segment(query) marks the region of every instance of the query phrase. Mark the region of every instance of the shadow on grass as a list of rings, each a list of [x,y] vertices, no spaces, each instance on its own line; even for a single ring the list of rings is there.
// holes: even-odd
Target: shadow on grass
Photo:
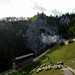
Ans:
[[[48,53],[49,54],[54,51],[50,51],[46,54],[36,62],[34,62],[31,64],[27,66],[18,72],[14,72],[8,75],[30,75],[30,73],[29,72],[38,66],[39,66],[43,63],[40,63],[48,57]]]
[[[40,66],[41,65],[43,60],[45,60],[48,56],[50,54],[56,49],[60,47],[60,44],[55,45],[54,47],[52,47],[50,51],[42,57],[36,62],[32,62],[34,63],[30,62],[31,63],[33,63],[29,65],[24,68],[18,72],[15,72],[8,75],[30,75],[30,73],[29,72],[38,66]]]

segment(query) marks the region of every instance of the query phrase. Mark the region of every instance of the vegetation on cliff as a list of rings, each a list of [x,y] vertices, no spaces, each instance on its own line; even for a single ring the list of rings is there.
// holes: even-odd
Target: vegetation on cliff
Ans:
[[[32,52],[29,48],[26,47],[26,43],[27,39],[26,32],[30,24],[34,22],[39,15],[40,15],[41,21],[41,23],[43,19],[44,23],[46,20],[46,24],[52,27],[55,26],[53,27],[57,27],[58,33],[59,35],[63,35],[61,36],[66,39],[75,38],[75,14],[66,14],[59,17],[57,15],[56,17],[52,16],[47,16],[43,13],[35,15],[33,17],[29,18],[26,20],[22,20],[16,21],[18,20],[14,21],[16,20],[13,21],[14,18],[9,18],[9,19],[0,21],[0,68],[1,68],[0,72],[1,72],[8,69],[12,67],[12,58],[14,58],[14,57],[26,54]],[[13,19],[12,20],[12,21],[9,20]],[[6,69],[5,67],[6,65]],[[38,23],[39,25],[39,22]]]

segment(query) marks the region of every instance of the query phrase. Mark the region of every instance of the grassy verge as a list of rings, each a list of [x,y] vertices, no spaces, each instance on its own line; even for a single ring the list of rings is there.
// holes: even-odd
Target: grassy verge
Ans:
[[[36,73],[31,74],[33,75],[63,75],[63,71],[61,70],[56,70],[52,69],[47,71],[43,70],[44,71],[37,73],[39,74]]]
[[[49,61],[52,60],[50,61],[54,61],[52,62],[57,63],[59,61],[63,61],[64,63],[65,64],[73,68],[74,70],[75,68],[75,63],[73,63],[73,60],[75,62],[75,42],[72,43],[68,45],[65,45],[56,50],[50,54],[48,55],[49,59],[51,60],[48,60],[47,60],[43,62],[49,64]]]
[[[49,54],[51,54],[54,50],[60,46],[58,43],[57,46],[56,44],[53,48],[52,46],[52,50],[51,50],[41,58],[36,62],[34,62],[34,63],[29,65],[20,71],[18,72],[14,72],[8,75],[31,75],[29,73],[30,71],[38,66],[39,66],[44,63],[43,62],[43,61],[48,58]]]
[[[72,43],[68,45],[60,46],[60,44],[55,45],[52,49],[51,47],[51,51],[50,51],[46,54],[40,59],[36,62],[30,65],[29,65],[22,70],[18,72],[15,72],[9,75],[30,75],[29,72],[33,69],[39,65],[45,64],[48,65],[50,64],[50,61],[54,62],[55,64],[60,61],[65,62],[63,63],[69,66],[74,69],[75,69],[75,63],[71,63],[74,61],[75,61],[75,42]],[[39,75],[51,75],[49,74],[54,75],[63,75],[63,71],[59,70],[56,70],[58,71],[51,69],[53,70],[47,71],[47,72],[43,70],[43,71],[38,74]],[[36,73],[31,74],[34,75],[36,75]],[[49,61],[48,59],[49,57]],[[57,72],[58,72],[58,73],[57,74]]]

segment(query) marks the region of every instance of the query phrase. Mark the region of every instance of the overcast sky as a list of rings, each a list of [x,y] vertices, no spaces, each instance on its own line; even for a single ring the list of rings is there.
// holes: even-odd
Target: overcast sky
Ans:
[[[40,13],[43,12],[47,15],[52,15],[50,14],[54,15],[58,15],[59,16],[63,14],[68,12],[71,13],[75,13],[75,0],[0,0],[0,18],[5,17],[10,17],[8,16],[13,17],[11,16],[20,17],[31,17],[36,14],[37,14],[38,11]]]

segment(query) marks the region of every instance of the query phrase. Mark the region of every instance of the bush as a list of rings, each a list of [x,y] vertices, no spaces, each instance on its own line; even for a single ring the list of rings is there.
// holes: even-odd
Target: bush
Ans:
[[[63,46],[64,44],[64,42],[60,42],[60,45]]]

